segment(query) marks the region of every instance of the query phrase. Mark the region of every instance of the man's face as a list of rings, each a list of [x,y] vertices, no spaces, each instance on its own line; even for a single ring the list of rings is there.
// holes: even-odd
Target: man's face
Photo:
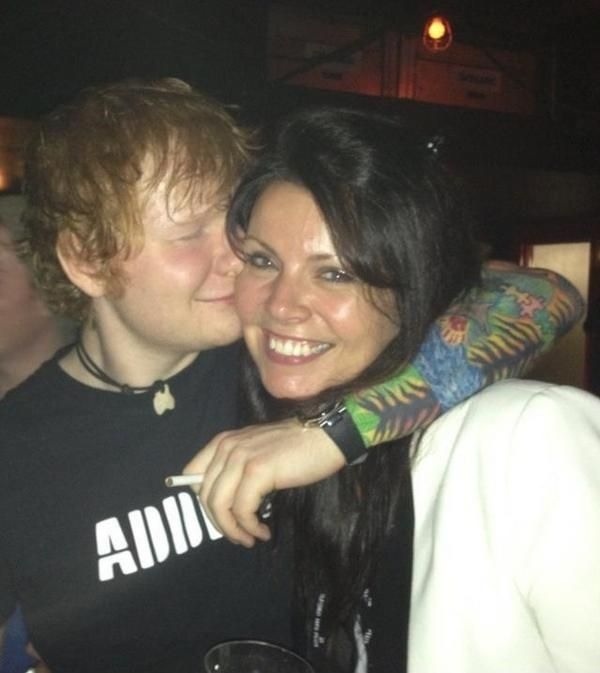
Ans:
[[[164,189],[159,188],[149,195],[143,215],[144,239],[142,248],[120,264],[124,279],[124,291],[119,297],[104,296],[95,300],[96,319],[105,323],[122,346],[139,346],[158,355],[169,353],[175,356],[192,353],[231,343],[240,337],[240,326],[233,302],[234,280],[242,265],[228,246],[224,230],[225,210],[223,206],[210,203],[167,210]]]
[[[31,343],[36,341],[40,334],[48,328],[53,320],[43,302],[31,284],[29,272],[15,254],[9,233],[5,226],[0,223],[0,358],[4,359],[11,356]]]

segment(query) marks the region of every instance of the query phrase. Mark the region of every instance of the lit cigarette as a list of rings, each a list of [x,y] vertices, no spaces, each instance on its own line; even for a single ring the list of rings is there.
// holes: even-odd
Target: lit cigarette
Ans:
[[[169,476],[165,478],[165,485],[168,487],[175,487],[182,486],[199,485],[203,483],[204,479],[204,474],[191,474],[189,475],[177,475]]]

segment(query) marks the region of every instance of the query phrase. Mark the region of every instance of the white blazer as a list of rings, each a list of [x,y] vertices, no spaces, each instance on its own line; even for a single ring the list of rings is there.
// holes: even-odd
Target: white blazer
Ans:
[[[413,472],[415,512],[415,542],[409,646],[409,673],[600,673],[600,399],[578,389],[528,381],[511,380],[495,384],[442,416],[425,431],[418,443]]]

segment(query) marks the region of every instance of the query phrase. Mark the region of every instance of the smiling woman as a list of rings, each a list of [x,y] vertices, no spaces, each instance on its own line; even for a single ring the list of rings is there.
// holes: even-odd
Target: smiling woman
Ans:
[[[301,641],[317,670],[329,673],[430,673],[434,671],[593,671],[600,658],[596,635],[600,626],[600,588],[595,578],[600,559],[600,497],[595,486],[600,478],[600,402],[579,390],[513,381],[497,384],[443,415],[426,432],[378,446],[363,460],[314,485],[278,492],[273,508],[273,525],[281,542],[293,545],[296,597],[304,627]],[[318,413],[340,397],[387,378],[398,363],[413,357],[433,319],[478,282],[480,262],[471,216],[453,179],[414,131],[388,119],[355,111],[323,108],[297,113],[284,123],[270,149],[242,182],[234,197],[228,220],[229,237],[245,265],[236,282],[236,302],[249,355],[244,385],[256,421]],[[571,556],[561,555],[567,537]]]
[[[479,247],[473,235],[473,222],[452,177],[412,131],[386,118],[349,111],[318,109],[297,115],[283,128],[271,153],[267,153],[241,184],[234,197],[228,221],[230,239],[246,264],[235,285],[245,342],[254,362],[247,370],[247,391],[259,420],[297,413],[312,415],[345,394],[389,377],[399,362],[406,362],[415,354],[430,324],[449,304],[479,280]],[[361,648],[352,647],[354,624],[371,618],[360,611],[365,591],[375,592],[375,568],[383,555],[392,527],[399,558],[406,558],[411,508],[408,457],[410,438],[405,438],[373,450],[362,464],[307,488],[281,493],[276,510],[278,530],[294,529],[295,569],[299,602],[304,608],[311,658],[326,671],[349,671]],[[396,638],[381,628],[370,652],[370,663],[378,672],[385,661],[401,662],[406,661],[406,625],[408,605],[408,563],[392,583],[398,590],[392,622],[401,634]],[[378,597],[376,614],[384,614],[388,606]],[[310,345],[316,347],[305,359],[299,351]]]
[[[357,375],[376,358],[398,332],[398,322],[391,295],[382,290],[370,296],[364,284],[345,268],[332,243],[326,223],[310,192],[290,182],[277,182],[266,188],[253,209],[242,251],[245,266],[237,281],[236,304],[244,326],[244,335],[249,351],[260,369],[263,383],[272,395],[281,398],[307,398]],[[300,235],[290,236],[290,230]]]

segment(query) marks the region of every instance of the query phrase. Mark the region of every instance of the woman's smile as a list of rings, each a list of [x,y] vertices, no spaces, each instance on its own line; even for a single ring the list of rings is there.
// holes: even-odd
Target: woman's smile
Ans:
[[[316,341],[297,338],[286,337],[265,331],[265,341],[267,356],[273,361],[281,364],[298,365],[305,364],[314,360],[333,347],[330,343]]]

